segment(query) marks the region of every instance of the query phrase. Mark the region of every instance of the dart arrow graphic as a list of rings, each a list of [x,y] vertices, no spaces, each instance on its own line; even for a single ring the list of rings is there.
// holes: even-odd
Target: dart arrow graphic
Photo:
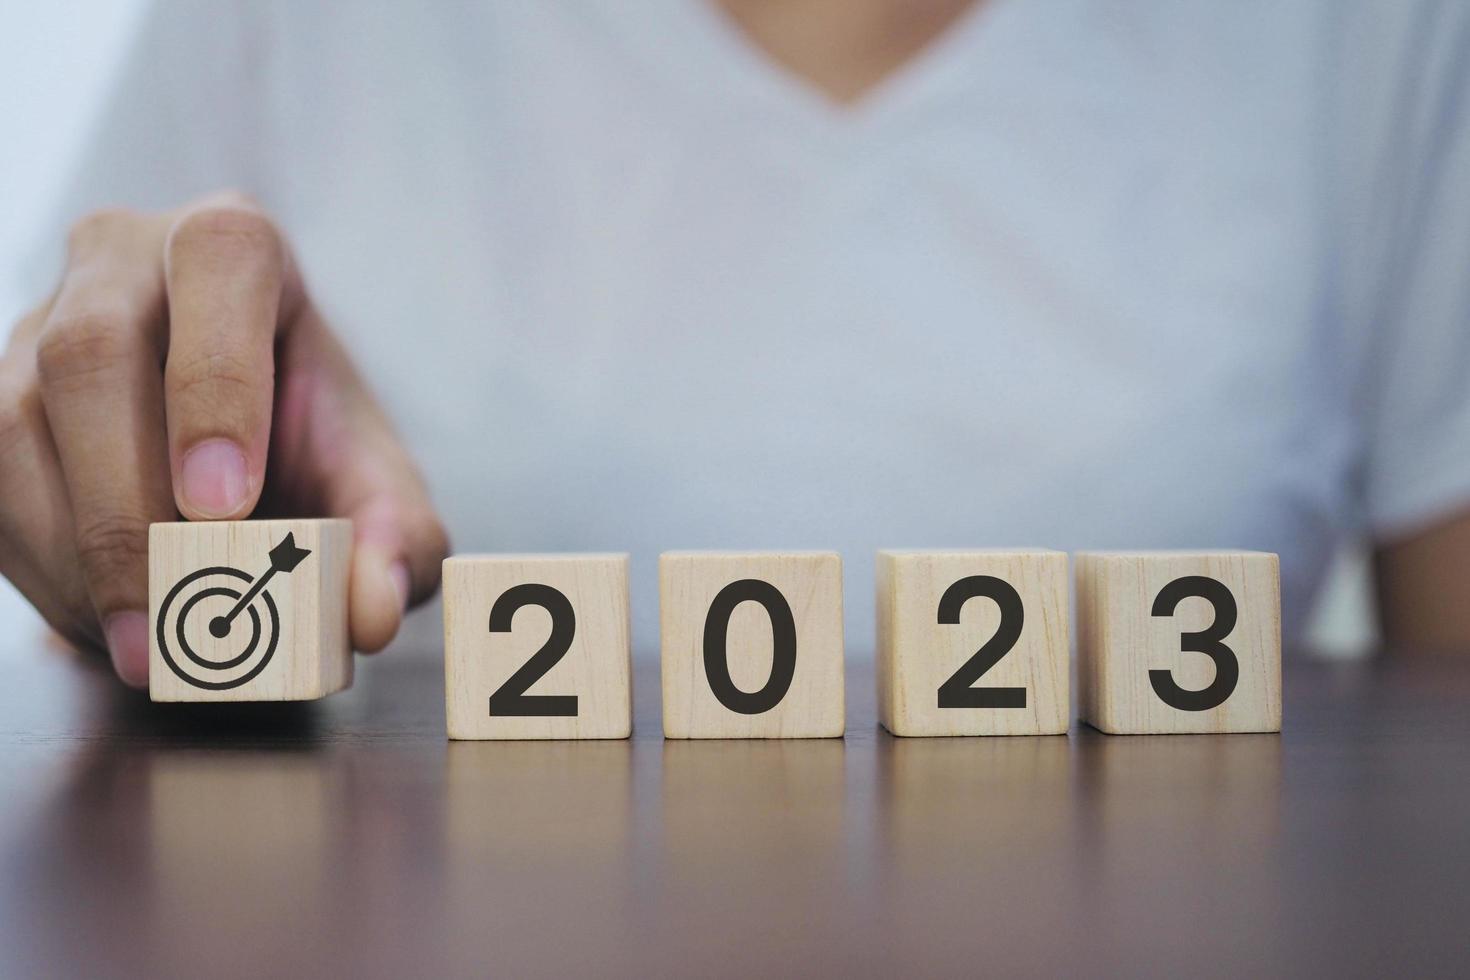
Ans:
[[[289,574],[310,554],[310,550],[296,547],[293,531],[269,551],[271,563],[269,568],[255,580],[251,586],[228,613],[214,618],[209,625],[209,631],[216,639],[227,636],[234,620],[253,600],[277,572]]]

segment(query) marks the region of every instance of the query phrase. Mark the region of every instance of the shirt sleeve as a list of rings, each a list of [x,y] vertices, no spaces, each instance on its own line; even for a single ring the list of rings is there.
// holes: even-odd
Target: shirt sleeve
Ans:
[[[1470,17],[1461,3],[1415,5],[1416,15],[1390,27],[1361,25],[1359,55],[1340,67],[1358,80],[1341,88],[1340,118],[1355,120],[1356,140],[1372,140],[1371,150],[1351,153],[1359,163],[1340,164],[1354,189],[1339,207],[1344,254],[1337,268],[1343,315],[1359,323],[1355,396],[1361,449],[1360,506],[1367,532],[1380,539],[1406,534],[1470,506]]]
[[[252,193],[262,171],[262,149],[267,145],[257,93],[266,62],[260,20],[242,0],[203,3],[192,0],[155,0],[145,12],[83,142],[83,150],[63,184],[63,191],[30,251],[20,259],[16,284],[24,297],[39,297],[52,287],[60,268],[66,231],[81,215],[106,206],[153,210],[175,207],[211,191],[230,187]]]

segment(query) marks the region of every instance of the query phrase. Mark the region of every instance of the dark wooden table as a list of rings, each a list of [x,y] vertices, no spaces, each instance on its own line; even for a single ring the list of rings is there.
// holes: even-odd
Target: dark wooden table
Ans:
[[[1067,737],[897,740],[876,729],[870,666],[853,663],[845,741],[666,743],[659,734],[657,668],[639,669],[635,736],[630,742],[446,743],[438,636],[431,613],[390,653],[362,663],[356,688],[315,706],[159,707],[116,687],[101,669],[25,636],[0,641],[0,975],[198,977],[501,975],[1081,975],[1467,975],[1470,963],[1470,665],[1453,662],[1291,663],[1286,674],[1286,731],[1281,735],[1107,737],[1081,727]]]

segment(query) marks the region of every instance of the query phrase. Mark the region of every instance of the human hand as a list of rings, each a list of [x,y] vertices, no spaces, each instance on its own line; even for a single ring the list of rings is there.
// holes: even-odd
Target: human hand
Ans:
[[[404,610],[436,589],[448,541],[419,474],[388,421],[306,293],[282,233],[255,205],[236,195],[218,195],[166,214],[102,211],[81,220],[69,235],[66,269],[52,298],[20,320],[0,361],[0,570],[60,634],[82,646],[106,644],[119,677],[134,687],[148,683],[148,524],[174,520],[240,520],[250,515],[351,517],[355,540],[349,599],[351,640],[359,651],[381,650],[397,632]]]

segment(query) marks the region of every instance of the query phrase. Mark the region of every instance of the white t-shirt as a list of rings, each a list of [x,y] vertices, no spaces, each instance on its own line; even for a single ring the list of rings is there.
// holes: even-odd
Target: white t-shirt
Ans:
[[[1288,637],[1299,628],[1335,543],[1346,533],[1398,534],[1470,503],[1470,5],[1450,3],[997,0],[983,5],[854,109],[838,109],[764,59],[704,0],[534,0],[488,3],[163,2],[147,21],[65,207],[69,215],[103,203],[162,208],[227,185],[253,192],[287,227],[313,288],[420,457],[460,550],[631,550],[637,642],[646,651],[657,645],[656,556],[664,548],[836,548],[846,557],[849,647],[871,647],[872,550],[880,546],[1239,547],[1280,552]]]

